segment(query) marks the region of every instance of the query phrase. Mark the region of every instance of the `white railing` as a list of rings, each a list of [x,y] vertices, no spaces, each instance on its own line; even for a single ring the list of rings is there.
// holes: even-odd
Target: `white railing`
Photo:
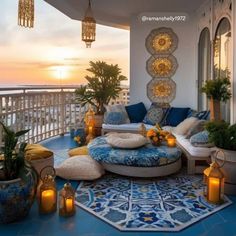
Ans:
[[[85,108],[76,103],[75,95],[74,91],[76,87],[74,86],[64,86],[59,88],[58,86],[26,86],[24,87],[4,88],[0,88],[0,120],[17,131],[24,129],[30,129],[30,131],[26,134],[24,139],[29,142],[34,143],[69,131],[72,127],[75,128],[83,126],[83,119],[85,111]],[[2,128],[1,126],[0,135],[0,145],[2,142]]]

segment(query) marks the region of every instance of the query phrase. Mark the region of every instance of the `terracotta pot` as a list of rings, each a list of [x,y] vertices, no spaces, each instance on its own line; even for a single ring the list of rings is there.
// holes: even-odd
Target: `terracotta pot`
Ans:
[[[221,101],[215,100],[212,98],[210,100],[210,120],[221,120],[220,102]]]
[[[225,176],[225,190],[224,190],[226,194],[231,194],[236,195],[236,155],[236,151],[227,150],[218,148],[218,150],[223,151],[221,152],[219,152],[216,158],[216,160],[219,164],[223,164],[224,160],[224,156],[223,153],[225,154],[225,162],[222,168],[221,169]],[[215,158],[214,155],[213,157],[212,155],[212,162]]]

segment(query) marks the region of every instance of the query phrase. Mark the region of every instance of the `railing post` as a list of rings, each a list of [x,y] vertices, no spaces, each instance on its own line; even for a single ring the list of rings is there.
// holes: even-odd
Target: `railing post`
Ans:
[[[60,133],[60,135],[64,135],[65,131],[65,98],[66,100],[65,95],[63,88],[62,90],[61,88],[60,93],[60,130],[61,128]]]

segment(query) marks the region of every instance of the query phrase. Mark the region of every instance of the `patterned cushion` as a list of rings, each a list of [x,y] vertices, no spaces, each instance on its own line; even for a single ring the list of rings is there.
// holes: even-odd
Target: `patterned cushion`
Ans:
[[[126,149],[112,148],[107,142],[106,137],[102,136],[103,137],[98,137],[91,141],[88,145],[89,152],[92,158],[99,162],[113,164],[125,165],[130,166],[146,167],[166,165],[174,162],[178,160],[181,156],[181,151],[179,147],[170,148],[165,145],[163,145],[156,147],[151,144],[148,144],[142,147],[134,149],[129,149],[131,150]]]
[[[123,113],[123,114],[125,118],[124,123],[130,123],[130,119],[129,118],[126,110],[124,105],[119,104],[117,105],[105,105],[106,111],[107,113],[114,112],[118,112]]]
[[[190,142],[193,146],[198,147],[210,147],[215,146],[211,143],[209,143],[209,133],[207,131],[203,131],[201,132],[200,132],[194,135],[190,138]]]
[[[210,112],[209,110],[204,110],[206,111],[201,111],[196,113],[191,116],[193,116],[199,119],[200,120],[207,120],[209,118]]]
[[[151,125],[154,125],[161,122],[162,119],[164,114],[164,109],[160,107],[159,107],[153,103],[150,107],[148,111],[147,112],[146,116],[144,118],[143,123]]]
[[[188,139],[192,136],[202,131],[204,131],[204,127],[206,123],[206,120],[198,120],[189,130],[186,134],[186,138]]]
[[[124,124],[126,122],[126,118],[124,112],[106,112],[104,116],[104,123],[107,124],[117,125]]]
[[[127,106],[125,108],[127,112],[131,123],[138,123],[142,122],[147,112],[147,111],[143,103],[141,102],[139,103]]]

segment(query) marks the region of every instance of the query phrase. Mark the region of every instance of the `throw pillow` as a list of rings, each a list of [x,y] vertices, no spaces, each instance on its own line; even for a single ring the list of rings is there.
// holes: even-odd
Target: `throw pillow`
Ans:
[[[142,122],[147,112],[147,111],[143,103],[141,102],[139,103],[127,106],[125,108],[127,112],[131,123],[138,123]]]
[[[110,124],[115,125],[124,124],[126,122],[126,118],[123,112],[108,112],[107,114],[107,111],[104,115],[104,123],[106,124]]]
[[[70,157],[80,155],[88,155],[89,153],[88,154],[88,150],[87,146],[81,146],[83,147],[79,147],[71,149],[68,153]]]
[[[125,118],[124,117],[125,122],[123,123],[130,123],[130,121],[126,110],[124,105],[119,104],[117,105],[105,105],[105,108],[107,113],[114,112],[119,112],[123,114]]]
[[[195,117],[199,119],[200,120],[207,120],[209,118],[210,112],[209,110],[204,110],[206,111],[201,111],[194,114],[192,115]]]
[[[163,108],[159,107],[153,103],[148,110],[146,116],[144,118],[143,123],[151,125],[154,125],[158,123],[158,125],[161,121],[163,117],[164,112]]]
[[[188,139],[192,136],[202,131],[204,131],[205,123],[206,125],[206,120],[197,120],[197,122],[193,124],[193,125],[186,134],[186,138]]]
[[[30,161],[34,160],[45,159],[53,156],[53,152],[39,144],[27,144],[26,148],[25,149],[25,156],[26,160]]]
[[[66,159],[62,164],[57,167],[56,168],[56,173],[59,177],[70,180],[93,180],[99,178],[104,174],[104,170],[102,166],[92,158],[88,155],[85,155],[81,156],[76,156]]]
[[[198,147],[212,147],[215,145],[211,143],[209,143],[209,133],[207,131],[203,131],[201,132],[200,132],[194,135],[190,138],[190,142],[193,146]]]
[[[186,119],[179,124],[178,125],[178,126],[174,128],[174,133],[180,135],[185,135],[189,130],[198,120],[198,119],[194,117],[190,117]]]
[[[174,126],[174,127],[178,125],[180,123],[185,119],[187,118],[188,113],[190,109],[191,108],[183,108],[171,107],[168,111],[166,119],[166,123],[164,125]]]

